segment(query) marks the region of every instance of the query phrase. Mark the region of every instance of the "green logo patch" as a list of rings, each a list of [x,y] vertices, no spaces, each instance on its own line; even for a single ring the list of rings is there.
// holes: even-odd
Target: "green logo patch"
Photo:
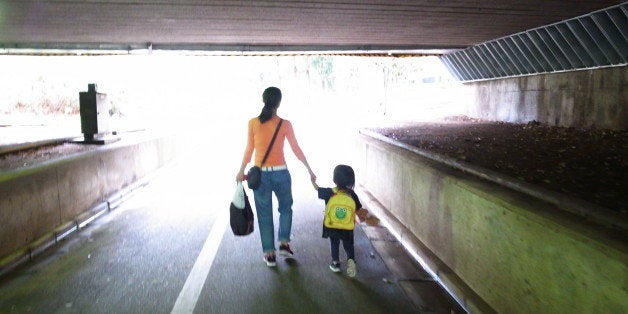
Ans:
[[[346,218],[347,216],[347,208],[336,208],[335,213],[336,218],[341,220]]]

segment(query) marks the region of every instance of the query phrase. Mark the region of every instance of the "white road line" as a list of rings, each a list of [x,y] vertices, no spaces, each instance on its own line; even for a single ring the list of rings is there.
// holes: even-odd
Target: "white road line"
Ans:
[[[212,265],[228,222],[227,219],[226,211],[221,211],[215,222],[195,263],[176,301],[171,313],[175,314],[188,313],[192,313],[195,307],[209,271]]]

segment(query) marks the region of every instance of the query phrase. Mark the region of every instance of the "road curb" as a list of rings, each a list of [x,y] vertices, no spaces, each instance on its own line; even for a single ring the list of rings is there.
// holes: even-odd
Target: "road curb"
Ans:
[[[126,187],[112,194],[104,201],[99,203],[77,216],[72,220],[62,224],[50,232],[37,239],[6,257],[0,261],[0,279],[18,267],[30,261],[48,249],[54,246],[67,237],[86,228],[92,222],[119,207],[123,202],[132,197],[135,192],[148,184],[156,177],[177,162],[172,162],[169,164],[165,165]]]
[[[422,244],[418,238],[396,218],[371,194],[362,186],[358,185],[356,189],[360,199],[367,209],[373,213],[381,220],[381,224],[397,239],[405,249],[423,268],[463,309],[469,313],[496,313],[491,307],[467,285],[443,262],[423,244]]]

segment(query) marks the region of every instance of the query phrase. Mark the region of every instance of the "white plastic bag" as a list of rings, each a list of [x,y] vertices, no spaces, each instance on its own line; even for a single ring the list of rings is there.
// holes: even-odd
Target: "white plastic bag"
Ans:
[[[244,190],[241,180],[239,183],[238,181],[236,188],[233,198],[232,202],[235,207],[239,209],[244,209],[245,207],[245,197]]]

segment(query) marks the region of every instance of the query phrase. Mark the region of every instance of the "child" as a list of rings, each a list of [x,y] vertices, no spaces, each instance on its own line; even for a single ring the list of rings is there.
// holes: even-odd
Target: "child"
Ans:
[[[321,188],[313,181],[314,188],[318,191],[318,197],[324,200],[327,206],[325,222],[323,228],[323,238],[330,238],[332,261],[329,267],[334,272],[340,272],[339,248],[341,240],[347,256],[347,268],[346,272],[349,277],[355,277],[357,272],[356,267],[354,249],[354,236],[353,229],[355,224],[354,220],[356,213],[362,221],[366,218],[366,210],[363,209],[358,197],[353,190],[355,183],[355,178],[354,171],[350,166],[344,165],[339,165],[334,168],[333,178],[336,188]],[[334,224],[328,221],[329,202],[332,197],[342,193],[345,199],[346,208],[354,207],[348,210],[350,216],[344,217],[346,222]],[[343,216],[341,212],[340,216]]]

